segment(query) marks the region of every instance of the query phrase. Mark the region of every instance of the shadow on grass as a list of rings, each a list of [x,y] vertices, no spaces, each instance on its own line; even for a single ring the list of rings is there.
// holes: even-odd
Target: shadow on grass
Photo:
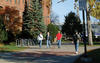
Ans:
[[[5,52],[3,53],[7,52],[11,52],[13,51],[1,50],[0,51],[1,52]]]
[[[88,56],[84,58],[91,58],[89,59],[85,61],[84,61],[81,59],[85,56],[84,55],[83,53],[74,63],[100,63],[100,48],[93,50],[88,52],[87,55]],[[91,59],[91,61],[87,61],[90,60]]]

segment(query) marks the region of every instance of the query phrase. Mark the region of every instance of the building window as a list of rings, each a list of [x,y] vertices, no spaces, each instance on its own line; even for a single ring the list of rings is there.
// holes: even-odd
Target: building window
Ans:
[[[5,0],[7,1],[9,0]]]
[[[9,17],[11,16],[8,14],[4,15],[6,16],[6,20],[9,21],[11,19]]]
[[[20,0],[18,0],[18,4],[20,4]]]
[[[0,6],[0,10],[1,9],[4,7]]]
[[[17,2],[17,0],[15,0],[15,5]]]
[[[12,1],[13,0],[10,0],[10,4]]]
[[[29,6],[29,1],[27,1],[27,6]]]
[[[24,2],[24,0],[23,0],[23,4]]]

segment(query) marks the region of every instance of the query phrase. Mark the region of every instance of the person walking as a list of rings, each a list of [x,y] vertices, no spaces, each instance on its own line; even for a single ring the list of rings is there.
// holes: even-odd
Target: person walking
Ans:
[[[47,48],[49,48],[51,45],[51,40],[50,42],[51,38],[50,33],[48,31],[46,37],[47,44]]]
[[[75,53],[78,54],[79,44],[80,35],[76,32],[75,33],[73,36],[73,40],[75,47]]]
[[[37,38],[39,43],[39,46],[41,49],[42,45],[43,36],[41,31]]]
[[[59,30],[56,36],[58,44],[58,48],[62,47],[61,46],[61,42],[62,34],[60,32]]]

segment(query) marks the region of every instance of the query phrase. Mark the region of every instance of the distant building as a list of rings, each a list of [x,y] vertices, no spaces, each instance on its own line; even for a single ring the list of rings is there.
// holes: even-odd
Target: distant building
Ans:
[[[96,38],[98,38],[100,35],[100,25],[96,24],[92,24],[92,30]]]
[[[96,37],[94,38],[98,38],[100,35],[100,25],[96,24],[91,24],[92,31],[94,36]],[[87,35],[87,26],[86,28],[86,37]]]
[[[23,14],[25,2],[25,0],[0,0],[0,8],[5,8],[5,6],[14,7],[18,10],[19,10],[19,13],[21,18],[20,22],[23,22]],[[49,18],[50,14],[51,2],[51,0],[40,0],[42,4],[43,12],[44,22],[46,25],[50,24],[50,16]],[[28,4],[31,4],[29,2],[31,1],[29,0],[27,0]],[[20,27],[20,30],[22,30],[22,27]]]
[[[95,37],[96,38],[100,37],[100,25],[96,24],[91,24],[93,34]],[[61,31],[62,29],[62,25],[56,25],[58,26]],[[86,35],[87,37],[87,25],[85,26],[86,28],[85,27]],[[64,35],[65,35],[65,34],[64,33]]]
[[[44,22],[46,25],[50,24],[50,18],[51,6],[52,5],[51,2],[53,0],[40,0],[42,1],[42,5],[43,11]]]
[[[96,0],[96,2],[100,2],[100,0]]]

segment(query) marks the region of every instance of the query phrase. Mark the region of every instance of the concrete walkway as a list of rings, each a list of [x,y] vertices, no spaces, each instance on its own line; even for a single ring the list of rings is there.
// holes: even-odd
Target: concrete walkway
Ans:
[[[52,48],[46,48],[46,47],[44,44],[40,50],[39,46],[33,46],[28,49],[26,49],[22,51],[18,52],[6,53],[0,53],[0,63],[72,63],[78,58],[80,54],[84,53],[84,47],[83,46],[79,47],[79,54],[75,54],[74,51],[74,45],[70,44],[62,44],[62,47],[61,48],[57,48],[57,44],[56,46],[55,44],[50,47]],[[96,47],[93,46],[89,47],[91,46],[87,47],[88,50],[92,50],[98,48],[100,48],[99,46],[94,46]]]

